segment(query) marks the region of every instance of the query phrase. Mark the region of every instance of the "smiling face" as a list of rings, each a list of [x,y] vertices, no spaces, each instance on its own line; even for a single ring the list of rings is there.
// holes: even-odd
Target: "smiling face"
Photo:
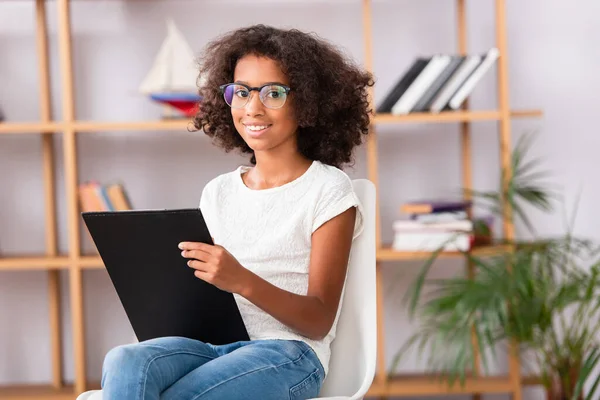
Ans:
[[[268,108],[263,104],[257,91],[252,91],[241,95],[250,95],[249,99],[245,106],[240,108],[231,108],[232,115],[235,127],[238,132],[251,149],[256,153],[285,148],[297,150],[296,134],[298,126],[294,116],[293,101],[292,96],[288,94],[285,103],[281,108],[275,109]],[[265,57],[253,55],[246,55],[238,60],[234,72],[234,82],[244,84],[250,87],[261,87],[266,84],[277,84],[289,86],[288,79],[274,60]],[[273,97],[282,95],[280,93],[272,92],[266,95]]]

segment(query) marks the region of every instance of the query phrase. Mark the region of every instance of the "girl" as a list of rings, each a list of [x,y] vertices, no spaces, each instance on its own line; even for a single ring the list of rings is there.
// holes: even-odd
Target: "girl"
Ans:
[[[234,294],[251,340],[219,346],[179,337],[167,337],[116,347],[107,354],[103,367],[102,386],[105,399],[263,399],[305,399],[317,396],[328,371],[331,343],[334,337],[351,244],[362,231],[362,210],[349,178],[340,168],[352,161],[353,150],[368,133],[370,111],[367,90],[372,83],[371,75],[362,71],[347,60],[332,46],[314,36],[295,30],[284,30],[258,25],[228,33],[208,45],[200,74],[207,79],[200,92],[203,98],[200,110],[194,119],[195,129],[201,129],[226,151],[237,150],[250,155],[252,167],[243,166],[215,178],[203,188],[200,205],[216,245],[190,242],[180,243],[182,257],[186,258],[196,277]]]

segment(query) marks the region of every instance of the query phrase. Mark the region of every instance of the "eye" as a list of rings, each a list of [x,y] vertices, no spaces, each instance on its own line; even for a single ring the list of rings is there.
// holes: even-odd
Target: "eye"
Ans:
[[[266,89],[266,97],[274,99],[277,99],[285,95],[285,89],[281,87],[277,86],[271,86],[267,88]]]
[[[235,95],[239,97],[244,98],[248,97],[249,94],[247,89],[243,88],[239,88],[234,91]]]

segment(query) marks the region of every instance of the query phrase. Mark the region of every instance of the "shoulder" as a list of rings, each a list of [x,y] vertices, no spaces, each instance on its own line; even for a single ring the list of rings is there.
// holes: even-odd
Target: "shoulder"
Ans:
[[[205,185],[202,191],[201,198],[205,200],[217,198],[220,196],[225,195],[235,189],[237,182],[237,178],[239,180],[240,170],[245,167],[241,166],[230,172],[223,173],[213,178],[207,183]]]
[[[346,173],[338,168],[320,163],[319,167],[318,182],[315,186],[319,193],[315,211],[315,216],[313,226],[313,232],[325,222],[334,217],[340,214],[352,206],[357,208],[355,227],[355,238],[362,230],[362,219],[363,215],[362,206],[354,190],[352,181]]]
[[[317,186],[315,187],[319,189],[321,195],[347,195],[353,193],[353,187],[351,178],[343,171],[333,166],[332,166],[318,162]]]

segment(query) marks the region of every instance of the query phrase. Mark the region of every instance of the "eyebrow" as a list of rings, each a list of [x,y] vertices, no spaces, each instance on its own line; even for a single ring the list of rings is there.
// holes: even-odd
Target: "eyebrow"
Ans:
[[[257,87],[259,87],[267,85],[276,85],[274,84],[280,85],[287,86],[287,85],[281,82],[273,81],[271,82],[266,82]],[[237,80],[233,83],[238,83],[248,85],[246,86],[251,86],[248,82]]]

